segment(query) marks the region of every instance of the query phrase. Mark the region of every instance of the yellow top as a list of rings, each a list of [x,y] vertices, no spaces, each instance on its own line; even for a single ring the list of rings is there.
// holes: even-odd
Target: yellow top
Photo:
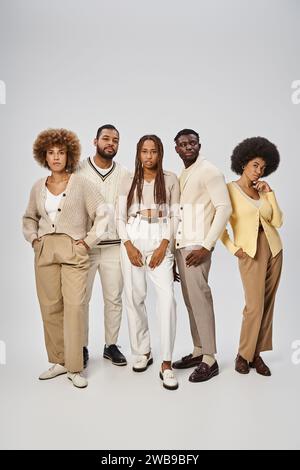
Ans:
[[[277,230],[282,224],[282,213],[279,207],[273,191],[265,193],[260,193],[260,204],[250,198],[234,181],[227,185],[232,205],[232,214],[229,221],[232,228],[234,239],[234,243],[231,239],[226,228],[220,238],[229,251],[234,255],[241,247],[250,257],[254,258],[256,253],[258,232],[260,223],[263,227],[273,257],[277,255],[282,249],[282,245],[280,237]]]

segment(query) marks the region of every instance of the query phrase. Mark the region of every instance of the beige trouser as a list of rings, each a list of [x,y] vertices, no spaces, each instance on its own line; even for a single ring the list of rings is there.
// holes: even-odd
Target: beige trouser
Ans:
[[[63,233],[42,236],[41,241],[35,243],[34,247],[35,255],[35,269],[37,293],[41,310],[44,328],[45,341],[49,362],[54,363],[64,364],[69,372],[80,372],[83,368],[83,358],[84,308],[84,304],[86,296],[86,283],[89,265],[89,256],[83,244],[76,245],[73,239]]]
[[[279,283],[282,266],[282,251],[273,257],[266,237],[264,231],[260,231],[258,236],[257,245],[257,251],[254,259],[247,255],[245,258],[239,259],[239,267],[244,289],[246,304],[243,313],[243,319],[240,338],[239,353],[246,360],[251,361],[263,351],[272,350],[272,327],[275,298],[276,293]]]
[[[187,267],[185,260],[188,255],[191,251],[186,248],[176,250],[176,259],[181,279],[181,286],[185,304],[187,308],[189,316],[190,326],[194,347],[202,347],[203,354],[211,355],[216,353],[215,322],[212,294],[208,282],[208,277],[211,264],[211,255],[197,267]]]
[[[104,317],[105,339],[106,345],[116,344],[120,328],[122,315],[122,300],[123,280],[120,259],[120,245],[113,245],[111,246],[97,246],[89,252],[90,260],[90,266],[87,281],[87,293],[85,315],[85,334],[84,345],[88,346],[89,320],[89,303],[91,298],[94,280],[98,270],[102,287],[102,292],[104,303]]]

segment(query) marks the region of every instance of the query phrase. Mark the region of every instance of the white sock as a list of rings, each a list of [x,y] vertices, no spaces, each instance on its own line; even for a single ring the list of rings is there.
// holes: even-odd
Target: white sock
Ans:
[[[215,359],[214,355],[204,355],[203,358],[202,362],[204,362],[210,366],[210,367],[216,362]]]
[[[193,357],[197,357],[201,355],[202,355],[202,347],[194,347],[193,354],[192,352]]]

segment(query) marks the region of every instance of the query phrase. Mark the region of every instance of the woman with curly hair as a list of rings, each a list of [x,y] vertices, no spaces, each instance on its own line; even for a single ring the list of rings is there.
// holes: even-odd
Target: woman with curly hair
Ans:
[[[228,183],[228,187],[233,209],[230,221],[235,241],[231,240],[226,229],[221,237],[222,241],[232,254],[238,257],[239,267],[245,294],[245,302],[238,354],[235,363],[235,370],[242,374],[248,374],[250,367],[255,368],[258,373],[264,376],[271,376],[271,371],[260,356],[260,352],[272,350],[272,331],[273,315],[276,292],[279,284],[282,266],[282,244],[277,230],[282,224],[282,213],[276,200],[275,195],[267,182],[259,180],[263,176],[268,176],[277,169],[280,159],[279,153],[275,145],[263,137],[254,137],[243,140],[234,150],[231,159],[231,169],[240,176],[239,180]]]
[[[125,300],[127,309],[131,347],[133,354],[137,356],[133,366],[134,372],[144,372],[153,362],[150,345],[150,337],[145,302],[147,291],[146,277],[148,275],[154,286],[157,299],[157,312],[160,318],[161,346],[163,360],[160,371],[160,376],[166,389],[174,390],[178,388],[178,382],[172,370],[171,363],[175,337],[176,325],[176,306],[174,297],[173,274],[174,256],[173,252],[174,234],[178,223],[179,183],[175,174],[163,170],[162,164],[163,156],[163,145],[160,139],[155,135],[145,135],[138,141],[134,175],[124,179],[117,214],[119,234],[122,241],[121,252],[121,263],[124,281]]]
[[[49,362],[54,364],[50,369],[40,375],[39,380],[50,379],[65,373],[76,387],[83,388],[88,384],[86,378],[81,375],[83,368],[83,338],[86,283],[89,265],[89,251],[106,233],[108,222],[107,210],[98,188],[86,179],[73,173],[78,164],[80,156],[80,142],[73,132],[63,129],[49,129],[40,133],[34,143],[33,150],[34,157],[40,165],[50,170],[50,175],[37,181],[32,188],[28,205],[23,218],[23,232],[26,240],[32,244],[35,255],[35,270],[37,293],[40,305],[44,329],[45,341]]]

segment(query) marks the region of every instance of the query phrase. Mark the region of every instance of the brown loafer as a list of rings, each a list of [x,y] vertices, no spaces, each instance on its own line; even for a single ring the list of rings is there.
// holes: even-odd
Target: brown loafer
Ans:
[[[217,362],[214,363],[211,367],[207,364],[203,362],[202,361],[198,367],[196,367],[196,368],[190,376],[189,379],[190,382],[203,382],[209,380],[215,376],[219,374],[219,368]]]
[[[257,373],[264,376],[271,376],[271,372],[268,366],[264,363],[263,359],[259,356],[255,357],[257,358],[254,358],[253,362],[250,362],[249,365],[251,368],[255,368]]]
[[[235,369],[238,373],[243,374],[249,374],[250,369],[249,366],[248,361],[238,354],[235,361]]]
[[[202,362],[203,356],[204,355],[193,357],[192,353],[188,355],[183,357],[179,360],[173,363],[172,366],[175,369],[184,369],[193,367],[197,366]]]

